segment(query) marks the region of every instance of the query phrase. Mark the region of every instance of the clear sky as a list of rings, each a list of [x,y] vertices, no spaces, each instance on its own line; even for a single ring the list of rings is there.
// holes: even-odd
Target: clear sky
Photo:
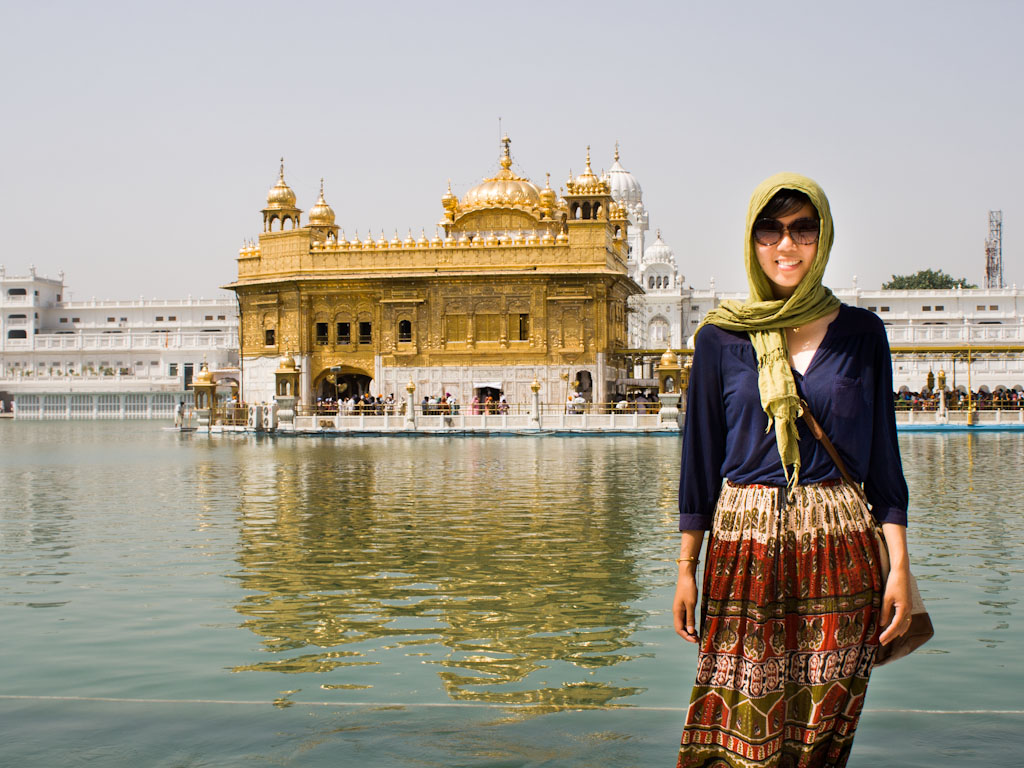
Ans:
[[[816,177],[831,198],[837,238],[826,280],[833,287],[875,288],[892,274],[937,267],[982,284],[988,209],[1004,210],[1004,271],[1007,283],[1024,282],[1021,258],[1024,245],[1024,151],[1024,4],[1015,2],[576,2],[167,2],[4,2],[0,52],[0,208],[5,230],[0,258],[10,274],[65,272],[73,299],[212,296],[235,277],[238,247],[261,230],[260,212],[283,154],[287,179],[307,212],[325,176],[327,197],[345,234],[433,232],[449,177],[458,195],[498,168],[498,117],[511,138],[515,169],[542,185],[547,170],[555,187],[583,167],[585,145],[591,144],[595,172],[611,164],[615,140],[621,144],[621,162],[641,182],[652,225],[675,250],[687,284],[743,291],[742,232],[748,195],[762,178],[784,169]]]

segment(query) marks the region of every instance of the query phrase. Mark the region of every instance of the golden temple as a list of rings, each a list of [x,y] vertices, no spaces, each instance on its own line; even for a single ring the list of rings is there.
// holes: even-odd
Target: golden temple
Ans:
[[[442,235],[426,236],[345,238],[322,191],[303,225],[295,194],[285,181],[283,161],[278,181],[268,194],[259,242],[245,245],[238,255],[238,279],[228,286],[239,298],[243,398],[252,403],[274,399],[274,370],[291,354],[301,371],[298,390],[300,403],[353,394],[400,394],[410,381],[423,394],[451,393],[465,403],[475,396],[503,392],[510,402],[528,403],[532,381],[540,382],[542,397],[550,403],[564,397],[566,380],[576,382],[578,390],[590,402],[606,402],[627,373],[619,351],[627,346],[627,299],[642,290],[627,274],[627,212],[613,199],[608,179],[592,172],[588,146],[585,172],[568,180],[561,196],[547,183],[543,189],[514,172],[509,137],[503,137],[498,172],[470,189],[460,200],[449,188],[442,198]]]

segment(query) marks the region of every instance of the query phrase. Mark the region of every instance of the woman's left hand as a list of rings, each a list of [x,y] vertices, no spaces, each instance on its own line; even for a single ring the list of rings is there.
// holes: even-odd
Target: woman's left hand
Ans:
[[[882,530],[891,563],[891,569],[884,588],[882,610],[880,619],[883,630],[880,636],[880,643],[885,646],[904,633],[910,628],[911,616],[910,570],[905,526],[891,523],[884,523]]]
[[[909,629],[911,621],[911,610],[910,575],[909,566],[891,570],[886,583],[883,598],[881,618],[881,625],[885,628],[879,637],[881,645],[886,645],[902,635]]]

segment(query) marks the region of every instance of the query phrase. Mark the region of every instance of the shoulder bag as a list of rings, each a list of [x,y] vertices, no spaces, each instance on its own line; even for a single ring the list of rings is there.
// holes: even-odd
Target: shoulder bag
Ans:
[[[929,615],[923,603],[915,577],[911,572],[909,580],[911,600],[911,625],[906,632],[886,645],[879,645],[875,655],[874,666],[880,666],[904,657],[920,647],[934,636],[934,629]],[[856,489],[866,506],[867,502],[862,486],[853,479],[831,441],[814,417],[806,401],[801,398],[800,402],[803,418],[814,437],[820,441],[836,465],[845,481]],[[883,582],[887,580],[890,569],[890,561],[887,547],[880,525],[875,521],[872,529],[878,541]]]

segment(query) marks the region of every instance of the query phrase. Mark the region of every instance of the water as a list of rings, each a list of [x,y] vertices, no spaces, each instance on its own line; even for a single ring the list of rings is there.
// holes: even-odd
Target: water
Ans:
[[[696,651],[675,637],[669,612],[677,544],[674,514],[679,443],[676,437],[275,439],[178,435],[149,423],[0,423],[0,763],[15,766],[635,766],[674,765]],[[914,566],[938,633],[925,650],[874,674],[851,766],[1018,766],[1024,741],[1024,641],[1018,601],[1024,563],[1024,434],[908,434],[901,438],[913,502],[910,536]]]

